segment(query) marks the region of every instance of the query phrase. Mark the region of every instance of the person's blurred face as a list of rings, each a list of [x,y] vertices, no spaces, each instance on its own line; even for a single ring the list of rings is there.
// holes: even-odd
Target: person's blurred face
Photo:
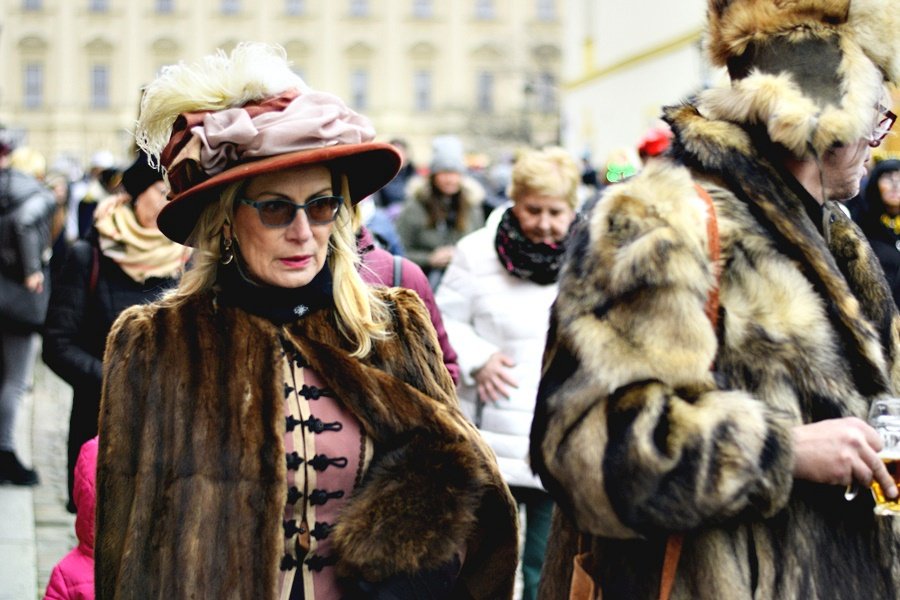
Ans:
[[[442,194],[450,196],[459,192],[461,188],[462,175],[460,173],[453,171],[447,171],[443,172],[439,172],[434,175],[434,182],[435,186]]]
[[[238,242],[241,254],[252,278],[261,283],[284,288],[298,288],[306,285],[318,274],[326,262],[329,240],[334,224],[311,224],[304,210],[298,210],[293,219],[286,227],[268,227],[262,223],[256,208],[238,201],[236,205],[233,233]],[[305,204],[317,198],[332,195],[332,184],[330,171],[322,165],[309,165],[286,171],[260,175],[251,179],[243,192],[242,197],[251,201],[285,199],[297,204]]]
[[[882,197],[886,214],[893,216],[900,214],[900,171],[891,171],[882,173],[878,180],[878,187]]]
[[[868,139],[862,139],[854,143],[836,147],[828,150],[823,154],[822,163],[826,195],[827,199],[839,201],[847,200],[857,195],[860,188],[860,183],[866,174],[865,165],[870,155],[870,143]]]
[[[511,210],[518,220],[522,230],[527,239],[534,243],[552,244],[561,241],[566,235],[571,224],[575,217],[575,212],[564,198],[557,196],[551,196],[531,193],[524,195],[515,201]]]
[[[166,191],[166,184],[162,181],[158,181],[151,185],[134,199],[134,211],[137,219],[142,227],[150,229],[157,229],[157,216],[167,202]]]

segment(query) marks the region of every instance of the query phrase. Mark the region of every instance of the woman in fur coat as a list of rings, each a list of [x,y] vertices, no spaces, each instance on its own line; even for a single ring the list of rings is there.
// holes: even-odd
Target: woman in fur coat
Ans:
[[[730,68],[731,86],[710,89],[664,113],[675,134],[671,152],[630,180],[609,188],[574,234],[551,323],[532,431],[532,464],[562,509],[555,517],[540,589],[543,599],[567,598],[574,573],[587,574],[578,582],[600,587],[604,600],[821,599],[900,598],[900,518],[875,516],[869,485],[875,479],[895,498],[898,490],[877,453],[884,444],[864,419],[873,400],[900,392],[900,318],[876,258],[861,232],[836,203],[856,195],[871,147],[879,144],[892,125],[884,83],[900,81],[900,4],[892,0],[817,1],[711,0],[709,5],[710,47],[715,62]],[[581,571],[572,562],[579,550]]]
[[[336,599],[341,598],[509,598],[515,569],[516,525],[514,505],[490,451],[461,413],[428,314],[417,295],[405,289],[368,287],[358,276],[351,206],[389,181],[401,165],[391,145],[373,142],[372,125],[333,95],[311,89],[290,70],[282,49],[260,44],[241,44],[229,55],[220,52],[195,64],[169,67],[145,90],[137,132],[139,144],[165,168],[172,198],[158,218],[160,229],[172,240],[195,247],[194,258],[177,291],[155,305],[129,308],[112,327],[106,352],[100,426],[96,560],[98,598]]]

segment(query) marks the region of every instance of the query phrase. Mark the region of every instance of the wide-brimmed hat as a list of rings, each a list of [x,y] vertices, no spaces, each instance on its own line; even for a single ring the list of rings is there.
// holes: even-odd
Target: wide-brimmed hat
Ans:
[[[138,142],[163,167],[170,190],[170,200],[157,217],[159,229],[174,242],[192,245],[191,234],[204,208],[219,198],[225,186],[256,176],[319,163],[346,177],[352,205],[386,185],[400,170],[401,157],[391,144],[373,142],[375,131],[368,119],[350,109],[340,98],[332,94],[311,89],[289,69],[281,48],[262,44],[240,44],[228,57],[221,52],[193,66],[172,65],[145,92],[138,127]],[[217,91],[213,100],[194,100],[194,96],[203,98],[212,87]]]
[[[707,45],[713,64],[728,67],[730,86],[708,89],[701,94],[701,110],[710,117],[751,125],[762,125],[772,140],[784,146],[797,156],[820,155],[835,144],[852,143],[870,135],[877,120],[878,105],[884,101],[884,83],[900,83],[900,1],[890,0],[709,0]]]
[[[399,153],[389,144],[366,141],[374,137],[366,120],[349,109],[335,96],[321,92],[289,90],[279,95],[232,109],[181,114],[175,123],[169,143],[160,155],[160,161],[165,168],[170,189],[170,201],[158,215],[158,227],[168,238],[180,243],[186,243],[203,209],[218,197],[224,186],[262,174],[282,171],[304,165],[326,164],[347,177],[351,203],[358,202],[387,184],[399,171],[401,160]]]

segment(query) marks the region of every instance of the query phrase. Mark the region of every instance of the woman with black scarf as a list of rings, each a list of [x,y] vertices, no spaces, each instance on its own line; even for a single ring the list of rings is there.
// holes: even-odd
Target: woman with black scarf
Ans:
[[[550,309],[557,292],[556,283],[568,239],[568,231],[575,218],[580,171],[576,162],[561,148],[552,148],[523,154],[513,166],[509,195],[514,204],[503,212],[494,212],[485,227],[461,239],[436,296],[451,343],[458,352],[461,379],[459,393],[461,404],[497,454],[500,470],[520,506],[524,506],[527,518],[526,541],[523,556],[524,598],[535,598],[553,504],[526,461],[528,441]]]

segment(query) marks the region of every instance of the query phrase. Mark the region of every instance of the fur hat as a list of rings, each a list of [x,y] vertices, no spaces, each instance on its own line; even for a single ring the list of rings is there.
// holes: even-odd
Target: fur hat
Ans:
[[[133,201],[148,188],[155,183],[163,179],[162,173],[157,169],[149,165],[147,156],[145,152],[139,151],[138,157],[124,172],[122,178],[122,185]]]
[[[706,90],[701,95],[701,107],[711,117],[749,124],[764,123],[772,140],[785,146],[798,157],[809,156],[812,150],[819,155],[836,143],[849,143],[870,135],[877,120],[877,106],[885,100],[885,82],[900,82],[900,3],[896,0],[708,0],[708,48],[713,64],[728,67],[731,87]]]
[[[190,235],[204,208],[214,201],[227,185],[266,173],[287,170],[303,165],[324,164],[346,179],[352,204],[385,186],[400,169],[401,157],[390,144],[372,142],[375,132],[369,120],[350,109],[339,97],[311,89],[291,69],[281,47],[258,43],[241,43],[228,55],[221,51],[192,65],[179,64],[170,66],[144,90],[136,133],[137,144],[150,156],[151,166],[162,165],[170,190],[170,201],[158,215],[158,229],[175,242],[191,245]]]
[[[462,142],[458,137],[451,135],[442,135],[434,138],[432,142],[432,158],[429,169],[432,174],[442,172],[454,172],[463,173],[466,169]]]

